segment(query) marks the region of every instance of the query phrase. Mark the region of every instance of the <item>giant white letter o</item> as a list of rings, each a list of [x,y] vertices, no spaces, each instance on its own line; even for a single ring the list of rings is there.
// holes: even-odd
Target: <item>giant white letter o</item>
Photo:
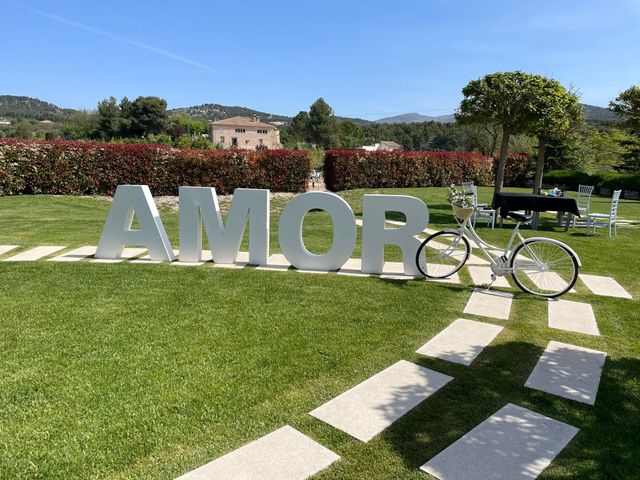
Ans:
[[[354,214],[349,204],[337,195],[326,192],[309,192],[297,196],[287,204],[281,215],[279,226],[279,241],[282,252],[289,262],[298,269],[311,270],[336,270],[343,266],[352,254],[356,240],[356,227]],[[334,232],[332,247],[327,253],[319,255],[309,252],[304,245],[302,230],[304,217],[311,209],[319,209],[328,213],[332,220]]]

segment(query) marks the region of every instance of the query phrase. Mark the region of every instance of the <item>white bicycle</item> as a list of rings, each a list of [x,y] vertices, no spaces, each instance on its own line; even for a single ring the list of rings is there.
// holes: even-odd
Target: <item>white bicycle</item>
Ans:
[[[430,278],[447,278],[461,269],[469,258],[471,251],[469,239],[473,240],[476,245],[489,262],[492,272],[492,282],[499,276],[511,275],[517,286],[525,292],[544,297],[552,298],[560,296],[569,291],[574,285],[578,277],[578,271],[581,264],[577,254],[567,245],[557,240],[541,237],[524,238],[519,231],[520,224],[531,222],[531,217],[513,212],[508,215],[517,222],[509,241],[502,254],[493,257],[487,249],[497,252],[503,250],[487,243],[480,238],[469,220],[474,209],[466,209],[461,226],[456,229],[445,229],[430,236],[421,243],[416,255],[417,268],[424,276]],[[518,243],[512,248],[517,239]]]

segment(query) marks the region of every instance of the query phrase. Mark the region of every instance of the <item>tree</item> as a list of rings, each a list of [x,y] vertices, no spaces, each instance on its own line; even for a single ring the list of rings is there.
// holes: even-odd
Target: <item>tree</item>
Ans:
[[[615,113],[624,118],[627,126],[636,134],[640,134],[640,86],[633,86],[628,89],[620,93],[616,99],[610,102],[610,109]]]
[[[575,93],[571,91],[567,91],[558,81],[544,77],[534,76],[529,84],[530,93],[536,118],[531,120],[527,130],[538,138],[538,149],[536,173],[534,178],[533,193],[537,194],[541,191],[544,170],[545,156],[545,149],[549,141],[553,139],[561,139],[572,132],[576,132],[580,126],[584,123],[583,110]]]
[[[27,120],[22,120],[16,124],[15,137],[19,139],[33,139],[33,130],[31,125]]]
[[[293,117],[292,121],[288,129],[288,142],[294,144],[299,143],[303,143],[309,141],[309,117],[308,113],[304,111],[300,111],[297,115]]]
[[[338,145],[337,125],[332,108],[327,103],[323,98],[318,98],[311,106],[309,112],[309,135],[312,142],[324,148],[331,148]]]
[[[462,91],[464,97],[460,105],[459,111],[455,114],[456,121],[462,124],[491,124],[500,125],[502,132],[498,164],[496,169],[495,192],[500,192],[503,186],[509,139],[512,134],[524,132],[532,121],[536,119],[532,106],[533,101],[530,85],[535,76],[518,71],[513,72],[500,72],[487,75],[479,79],[471,81]]]
[[[618,168],[619,170],[631,173],[636,173],[640,172],[640,86],[633,86],[628,89],[620,93],[616,99],[610,103],[610,109],[625,119],[625,123],[633,137],[621,141],[620,144],[624,149],[623,158],[623,162]]]
[[[130,130],[131,134],[139,136],[144,136],[161,133],[165,128],[167,120],[167,104],[166,100],[156,97],[150,96],[144,97],[140,96],[130,104]]]
[[[112,96],[98,103],[98,129],[100,136],[104,139],[111,139],[117,137],[121,132],[121,124],[120,126],[121,114],[120,109],[115,98]]]
[[[340,148],[347,149],[359,148],[364,144],[364,133],[362,129],[352,121],[343,121],[339,123],[338,132],[339,136]]]

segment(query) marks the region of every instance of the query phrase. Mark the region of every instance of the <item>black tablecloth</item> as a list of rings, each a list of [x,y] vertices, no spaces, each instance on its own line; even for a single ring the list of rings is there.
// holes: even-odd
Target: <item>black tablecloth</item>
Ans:
[[[509,193],[502,192],[494,194],[493,203],[493,208],[500,209],[500,214],[503,218],[507,218],[509,212],[521,210],[539,212],[551,211],[566,212],[571,213],[579,217],[580,215],[577,204],[575,199],[568,197],[559,197],[529,194]]]

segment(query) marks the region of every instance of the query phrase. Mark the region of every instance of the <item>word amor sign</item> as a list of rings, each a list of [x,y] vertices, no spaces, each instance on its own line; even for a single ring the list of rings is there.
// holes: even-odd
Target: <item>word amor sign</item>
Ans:
[[[268,189],[236,189],[225,226],[222,218],[215,189],[206,187],[179,187],[179,207],[180,261],[195,262],[202,260],[203,228],[212,251],[213,261],[217,263],[233,263],[237,257],[247,223],[249,226],[249,264],[266,265],[269,255],[270,197]],[[295,197],[286,205],[280,217],[279,228],[279,242],[282,253],[295,268],[310,270],[337,270],[349,259],[355,246],[357,228],[354,214],[349,204],[337,195],[326,192],[308,192]],[[382,274],[384,263],[384,245],[396,245],[402,250],[405,275],[418,275],[414,260],[420,241],[417,237],[427,226],[429,218],[428,209],[424,202],[414,197],[394,195],[363,195],[362,255],[362,272]],[[151,260],[174,261],[175,257],[148,185],[121,185],[117,188],[95,257],[111,259],[120,257],[124,248],[128,246],[147,247]],[[334,229],[333,242],[330,250],[322,254],[311,253],[305,248],[302,232],[304,216],[313,209],[323,210],[331,217]],[[406,225],[396,228],[385,228],[386,212],[402,212],[406,218]],[[132,229],[134,214],[140,227]]]

